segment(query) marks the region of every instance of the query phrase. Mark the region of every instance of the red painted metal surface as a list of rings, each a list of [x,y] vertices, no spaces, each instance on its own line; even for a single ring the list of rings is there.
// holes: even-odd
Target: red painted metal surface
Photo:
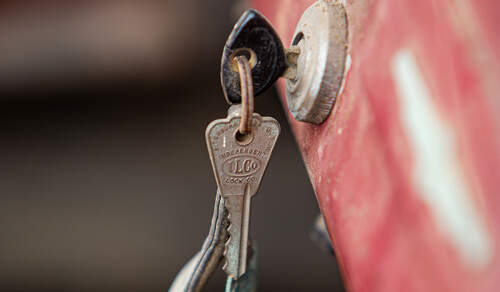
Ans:
[[[351,291],[500,291],[500,264],[498,253],[500,246],[500,116],[500,26],[500,2],[492,0],[475,1],[471,0],[419,1],[409,0],[347,0],[346,7],[348,15],[350,67],[345,77],[345,86],[330,117],[319,126],[298,122],[289,117],[302,153],[343,272],[347,288]],[[269,19],[288,46],[297,22],[304,10],[315,1],[309,0],[253,0],[253,5]],[[285,104],[284,85],[280,82],[280,89]]]

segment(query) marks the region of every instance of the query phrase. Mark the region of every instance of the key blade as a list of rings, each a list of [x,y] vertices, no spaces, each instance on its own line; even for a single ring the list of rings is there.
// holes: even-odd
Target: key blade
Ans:
[[[247,184],[244,195],[229,195],[225,197],[225,206],[228,211],[230,224],[228,229],[229,237],[225,247],[225,258],[226,260],[223,269],[228,275],[234,279],[237,279],[245,273],[247,264],[248,240],[249,223],[250,213],[250,206],[251,194]]]

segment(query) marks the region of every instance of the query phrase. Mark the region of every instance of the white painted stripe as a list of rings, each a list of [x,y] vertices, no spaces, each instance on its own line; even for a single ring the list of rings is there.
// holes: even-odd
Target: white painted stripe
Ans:
[[[478,268],[487,264],[493,258],[493,244],[489,235],[483,218],[477,208],[472,196],[471,189],[462,170],[457,154],[453,129],[440,116],[437,110],[417,64],[415,57],[409,50],[403,49],[396,54],[392,61],[392,74],[400,100],[400,111],[401,119],[413,151],[414,165],[412,172],[412,180],[420,196],[428,206],[441,233],[447,237],[458,252],[464,264]]]

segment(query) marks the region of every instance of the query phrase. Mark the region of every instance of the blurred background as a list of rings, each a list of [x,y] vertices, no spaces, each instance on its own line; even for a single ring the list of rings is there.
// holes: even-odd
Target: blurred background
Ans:
[[[166,291],[179,269],[200,247],[208,231],[216,188],[204,140],[204,128],[213,119],[225,117],[227,108],[219,83],[219,59],[225,40],[246,4],[241,1],[166,0],[160,1],[0,1],[0,260],[0,291]],[[309,234],[319,210],[300,155],[275,92],[271,90],[256,100],[256,110],[263,115],[272,115],[280,121],[283,130],[258,196],[253,201],[251,234],[260,244],[260,291],[344,291],[334,257],[317,247],[310,239]],[[223,291],[225,274],[220,270],[205,290]]]

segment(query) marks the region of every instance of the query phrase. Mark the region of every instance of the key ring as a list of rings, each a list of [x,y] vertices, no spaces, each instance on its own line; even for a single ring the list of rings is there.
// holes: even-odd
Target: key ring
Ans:
[[[241,55],[237,56],[233,59],[236,62],[238,69],[240,79],[241,97],[241,117],[238,129],[239,133],[243,135],[250,133],[252,130],[252,124],[254,108],[254,101],[253,84],[251,70],[250,66],[249,61],[245,56]]]

